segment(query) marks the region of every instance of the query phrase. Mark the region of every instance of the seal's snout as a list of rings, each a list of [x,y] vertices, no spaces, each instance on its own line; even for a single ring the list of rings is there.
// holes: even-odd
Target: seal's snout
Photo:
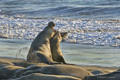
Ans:
[[[63,33],[60,33],[63,40],[67,35],[69,33],[65,32],[62,32]]]
[[[51,21],[51,22],[48,23],[48,26],[53,27],[55,27],[55,23]]]

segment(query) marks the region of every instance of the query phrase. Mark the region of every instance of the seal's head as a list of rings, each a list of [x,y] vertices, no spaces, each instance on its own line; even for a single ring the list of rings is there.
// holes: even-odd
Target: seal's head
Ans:
[[[60,33],[63,40],[67,35],[69,33],[65,32],[62,32],[63,33]]]
[[[52,38],[51,40],[54,41],[55,44],[59,43],[60,43],[60,42],[62,39],[62,37],[59,31],[56,31],[56,32]],[[55,42],[56,42],[57,43],[55,43]]]
[[[51,22],[48,23],[48,26],[51,27],[55,27],[55,23],[51,21]]]

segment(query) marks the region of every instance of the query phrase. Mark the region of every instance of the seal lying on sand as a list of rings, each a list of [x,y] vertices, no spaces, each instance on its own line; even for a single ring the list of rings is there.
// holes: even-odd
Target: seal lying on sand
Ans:
[[[62,52],[60,48],[60,42],[61,42],[63,38],[66,38],[64,37],[68,34],[66,33],[61,33],[61,34],[57,31],[54,35],[50,40],[50,43],[52,56],[53,61],[61,62],[65,64],[65,60],[64,60]]]
[[[42,67],[39,69],[28,71],[25,72],[21,75],[23,76],[28,75],[34,73],[50,74],[51,75],[59,75],[70,76],[78,78],[83,80],[86,76],[93,76],[93,74],[85,69],[82,68],[78,66],[68,65],[61,64],[59,65],[51,65],[43,67]]]
[[[112,73],[100,75],[94,76],[88,76],[84,79],[87,80],[120,80],[120,72],[112,72]]]
[[[50,40],[56,32],[53,28],[55,27],[55,24],[53,22],[49,22],[47,27],[41,32],[39,33],[32,43],[28,54],[27,57],[27,61],[30,62],[41,62],[49,64],[54,63],[54,60],[53,62],[51,53],[50,44]]]
[[[13,80],[29,80],[27,79],[34,80],[81,80],[81,79],[74,77],[70,76],[58,75],[51,75],[38,73],[34,73],[26,76],[23,76],[19,78]]]

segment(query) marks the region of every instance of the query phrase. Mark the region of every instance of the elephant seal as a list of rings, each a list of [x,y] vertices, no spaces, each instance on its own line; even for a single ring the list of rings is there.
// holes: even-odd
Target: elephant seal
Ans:
[[[59,65],[51,65],[43,67],[39,69],[28,71],[23,73],[23,76],[28,75],[34,73],[39,73],[53,75],[62,75],[76,77],[83,80],[86,76],[92,76],[94,75],[90,72],[78,66],[68,65],[61,64]]]
[[[51,65],[53,66],[48,66],[40,68],[40,70],[39,71],[44,74],[48,74],[57,75],[64,75],[76,77],[82,79],[83,79],[87,76],[92,76],[94,75],[90,72],[78,66],[68,65]]]
[[[0,70],[0,80],[11,80],[8,78],[11,78],[17,70],[24,69],[23,67],[16,66],[10,65],[6,65],[8,66],[1,67]]]
[[[23,76],[19,78],[13,79],[14,80],[29,80],[27,79],[34,80],[81,80],[81,79],[74,77],[70,76],[56,75],[51,75],[38,73],[32,73],[34,74],[30,74],[26,76]]]
[[[56,30],[54,30],[55,24],[53,22],[49,22],[47,27],[41,32],[39,33],[32,43],[30,48],[29,51],[28,55],[27,56],[27,61],[30,62],[40,62],[50,64],[55,63],[52,59],[51,51],[50,46],[50,40],[56,32]]]
[[[4,60],[1,60],[0,58],[0,65],[14,65],[14,64],[8,61]]]
[[[94,76],[88,76],[84,79],[87,80],[120,80],[120,72],[112,72],[112,73],[100,75]]]
[[[63,38],[66,38],[64,37],[68,34],[66,33],[61,33],[57,31],[54,35],[50,40],[50,44],[52,56],[53,61],[61,62],[65,64],[65,62],[62,52],[60,48],[60,42],[61,42]]]

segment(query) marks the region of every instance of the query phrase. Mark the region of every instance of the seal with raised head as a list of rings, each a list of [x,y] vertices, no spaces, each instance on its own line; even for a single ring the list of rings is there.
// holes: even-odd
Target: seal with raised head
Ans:
[[[52,59],[51,51],[50,46],[50,40],[56,32],[54,29],[55,25],[53,22],[49,22],[47,27],[41,32],[39,33],[32,43],[30,48],[29,51],[28,55],[27,56],[27,61],[30,62],[41,62],[45,63],[50,64],[54,62]]]
[[[50,40],[50,43],[52,56],[53,61],[61,62],[65,64],[65,62],[62,52],[60,48],[60,42],[61,42],[63,38],[66,38],[64,37],[68,34],[66,33],[61,33],[57,31],[54,35]]]

